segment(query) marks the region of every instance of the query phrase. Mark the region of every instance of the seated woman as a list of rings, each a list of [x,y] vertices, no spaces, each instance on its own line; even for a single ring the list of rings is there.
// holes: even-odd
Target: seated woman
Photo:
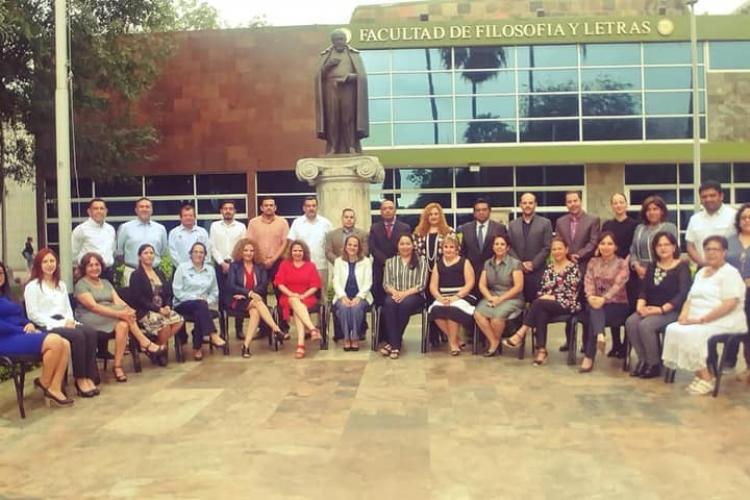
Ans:
[[[428,270],[426,259],[417,254],[413,237],[409,234],[402,234],[397,241],[397,255],[386,260],[384,268],[384,275],[383,288],[386,295],[382,309],[381,315],[385,320],[386,327],[387,343],[379,352],[383,355],[395,360],[399,357],[402,346],[402,339],[410,317],[424,306],[424,292],[426,285]]]
[[[42,372],[39,378],[34,379],[34,385],[42,390],[47,401],[56,403],[61,406],[69,406],[73,404],[73,400],[66,397],[62,390],[62,383],[68,364],[70,349],[70,344],[58,334],[41,332],[23,316],[23,307],[13,301],[10,292],[5,265],[0,261],[0,355],[6,356],[35,355],[41,354],[42,360]]]
[[[233,250],[233,260],[227,276],[226,293],[231,299],[227,305],[227,309],[236,312],[246,313],[249,319],[244,336],[244,340],[241,354],[243,358],[250,358],[250,343],[262,319],[271,329],[278,342],[284,341],[284,334],[274,320],[265,302],[268,285],[267,273],[265,267],[256,263],[261,256],[256,250],[257,245],[252,239],[244,238],[237,242]]]
[[[729,236],[728,241],[727,262],[738,269],[746,287],[745,304],[745,313],[750,322],[750,260],[749,256],[750,250],[750,203],[746,202],[738,208],[735,221],[736,234]],[[737,376],[737,380],[750,384],[750,337],[744,337],[744,347],[745,371]],[[738,343],[736,347],[728,349],[725,355],[725,366],[735,368],[740,347]]]
[[[31,277],[24,290],[24,299],[29,319],[38,327],[52,333],[57,333],[70,343],[75,384],[78,394],[83,397],[93,397],[100,393],[95,383],[100,381],[96,360],[97,342],[97,334],[96,330],[75,321],[65,282],[60,280],[60,270],[56,254],[50,248],[42,248],[36,255],[32,266]]]
[[[157,343],[165,349],[164,356],[159,359],[166,361],[169,340],[182,328],[184,321],[182,317],[172,309],[173,294],[171,284],[160,268],[153,268],[155,253],[153,246],[149,244],[142,244],[138,250],[139,266],[131,275],[129,281],[129,293],[131,302],[135,309],[135,313],[138,323],[148,335],[157,336]]]
[[[726,262],[726,256],[728,245],[726,238],[719,236],[710,236],[704,240],[703,245],[706,266],[698,271],[677,321],[667,326],[662,359],[665,366],[674,369],[679,368],[696,372],[696,376],[687,388],[688,392],[695,395],[702,395],[710,393],[714,390],[715,380],[707,368],[706,360],[708,353],[707,341],[712,335],[737,333],[742,334],[748,331],[747,319],[744,312],[745,284],[738,270]]]
[[[115,351],[113,369],[113,374],[117,382],[126,382],[127,378],[122,368],[122,361],[126,346],[129,332],[134,337],[141,347],[141,351],[149,357],[156,364],[166,352],[166,347],[153,344],[143,333],[137,324],[135,311],[119,296],[110,282],[100,277],[104,267],[102,258],[98,253],[89,252],[81,258],[79,269],[81,277],[75,286],[75,294],[78,305],[76,311],[76,316],[83,325],[98,332],[114,332],[115,338]]]
[[[546,348],[548,323],[550,319],[556,316],[567,314],[575,314],[581,310],[581,305],[579,301],[579,288],[581,279],[579,266],[568,259],[568,248],[564,240],[555,236],[551,241],[550,253],[552,260],[543,273],[538,296],[532,303],[523,320],[523,325],[516,331],[512,337],[503,341],[503,345],[512,348],[517,348],[530,329],[534,330],[536,351],[533,364],[537,366],[544,364],[549,356]]]
[[[523,273],[520,261],[508,254],[510,247],[509,238],[504,234],[495,236],[492,246],[494,257],[486,261],[479,278],[479,290],[483,297],[477,306],[474,314],[475,322],[487,339],[488,349],[484,356],[489,357],[499,354],[499,350],[502,334],[505,328],[506,321],[510,316],[520,314],[524,306],[523,293]]]
[[[334,261],[333,280],[334,295],[333,308],[344,336],[344,351],[359,351],[360,330],[364,322],[364,316],[368,305],[372,303],[372,296],[370,292],[372,285],[372,261],[363,255],[363,247],[362,242],[355,234],[346,238],[344,245],[343,255]]]
[[[299,240],[295,240],[290,243],[287,256],[280,264],[273,284],[281,291],[278,305],[283,319],[288,322],[291,316],[294,322],[298,337],[297,347],[294,358],[301,359],[305,357],[305,330],[310,331],[312,340],[320,340],[321,336],[319,331],[312,322],[308,309],[313,307],[317,302],[316,292],[321,288],[320,276],[315,266],[310,259],[310,251],[306,244]]]
[[[206,246],[202,242],[197,242],[192,245],[189,254],[191,260],[183,263],[178,266],[174,274],[172,287],[175,299],[175,310],[183,316],[190,315],[194,321],[194,327],[192,332],[193,354],[194,360],[199,361],[203,359],[202,345],[204,336],[209,336],[210,342],[214,347],[223,348],[226,342],[218,335],[215,323],[212,318],[210,308],[218,306],[219,293],[215,270],[205,264],[207,252]]]
[[[691,281],[690,270],[687,263],[679,260],[679,246],[675,237],[671,232],[664,231],[653,236],[651,253],[655,260],[649,265],[644,278],[640,283],[641,287],[636,305],[636,311],[629,316],[625,324],[625,330],[628,340],[635,350],[638,358],[636,366],[631,373],[632,377],[649,378],[659,377],[661,370],[661,363],[657,331],[676,320],[689,290]]]
[[[473,268],[468,260],[459,255],[459,244],[455,237],[449,236],[443,240],[442,257],[438,259],[430,277],[430,291],[435,300],[429,309],[430,318],[448,338],[451,356],[458,356],[460,352],[460,325],[471,326],[475,307],[476,298],[470,295],[473,288],[475,279]]]
[[[587,315],[588,336],[586,337],[585,352],[579,372],[587,373],[592,371],[597,349],[603,353],[605,346],[605,327],[607,323],[624,323],[630,312],[626,288],[626,284],[630,276],[628,261],[618,256],[614,234],[610,232],[605,232],[600,235],[597,246],[597,255],[589,261],[584,279],[584,291],[588,302]]]

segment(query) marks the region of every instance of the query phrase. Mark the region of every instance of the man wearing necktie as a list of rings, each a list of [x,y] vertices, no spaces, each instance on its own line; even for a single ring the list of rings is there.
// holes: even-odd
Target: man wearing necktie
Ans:
[[[473,204],[473,220],[460,226],[457,232],[462,233],[461,246],[461,255],[467,258],[471,263],[477,277],[481,274],[485,261],[493,256],[492,246],[495,236],[507,234],[505,225],[490,219],[491,207],[489,200],[482,198],[477,198]],[[477,279],[472,293],[475,297],[480,298]]]
[[[381,220],[371,226],[368,242],[373,261],[373,285],[371,291],[376,305],[382,305],[385,298],[385,293],[382,286],[385,262],[388,258],[395,256],[397,252],[396,244],[400,235],[411,233],[411,228],[406,224],[397,220],[395,204],[390,200],[382,200],[380,208]]]

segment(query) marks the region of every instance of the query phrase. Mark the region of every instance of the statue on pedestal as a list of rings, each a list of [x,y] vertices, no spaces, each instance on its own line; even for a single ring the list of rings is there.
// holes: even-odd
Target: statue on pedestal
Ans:
[[[369,126],[367,84],[367,77],[359,51],[349,46],[347,33],[340,28],[331,33],[331,45],[321,53],[316,73],[315,84],[316,128],[317,137],[327,141],[326,155],[339,154],[358,154],[362,152],[360,140],[369,136]]]

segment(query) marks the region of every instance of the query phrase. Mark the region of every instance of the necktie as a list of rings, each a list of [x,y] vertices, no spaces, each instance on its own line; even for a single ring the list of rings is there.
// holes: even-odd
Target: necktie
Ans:
[[[479,248],[482,249],[484,245],[484,224],[480,224],[478,230],[478,238]]]
[[[386,234],[387,238],[390,239],[391,239],[393,227],[392,223],[390,224],[385,224]]]

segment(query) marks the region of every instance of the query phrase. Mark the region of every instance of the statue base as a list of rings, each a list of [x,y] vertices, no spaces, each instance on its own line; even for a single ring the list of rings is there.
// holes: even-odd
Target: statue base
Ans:
[[[368,232],[371,224],[370,209],[370,193],[369,184],[382,183],[384,179],[384,169],[378,157],[354,154],[343,154],[300,159],[297,163],[296,173],[299,180],[304,181],[315,187],[319,203],[319,213],[330,220],[338,228],[342,211],[346,208],[354,209],[357,220],[356,226]]]

